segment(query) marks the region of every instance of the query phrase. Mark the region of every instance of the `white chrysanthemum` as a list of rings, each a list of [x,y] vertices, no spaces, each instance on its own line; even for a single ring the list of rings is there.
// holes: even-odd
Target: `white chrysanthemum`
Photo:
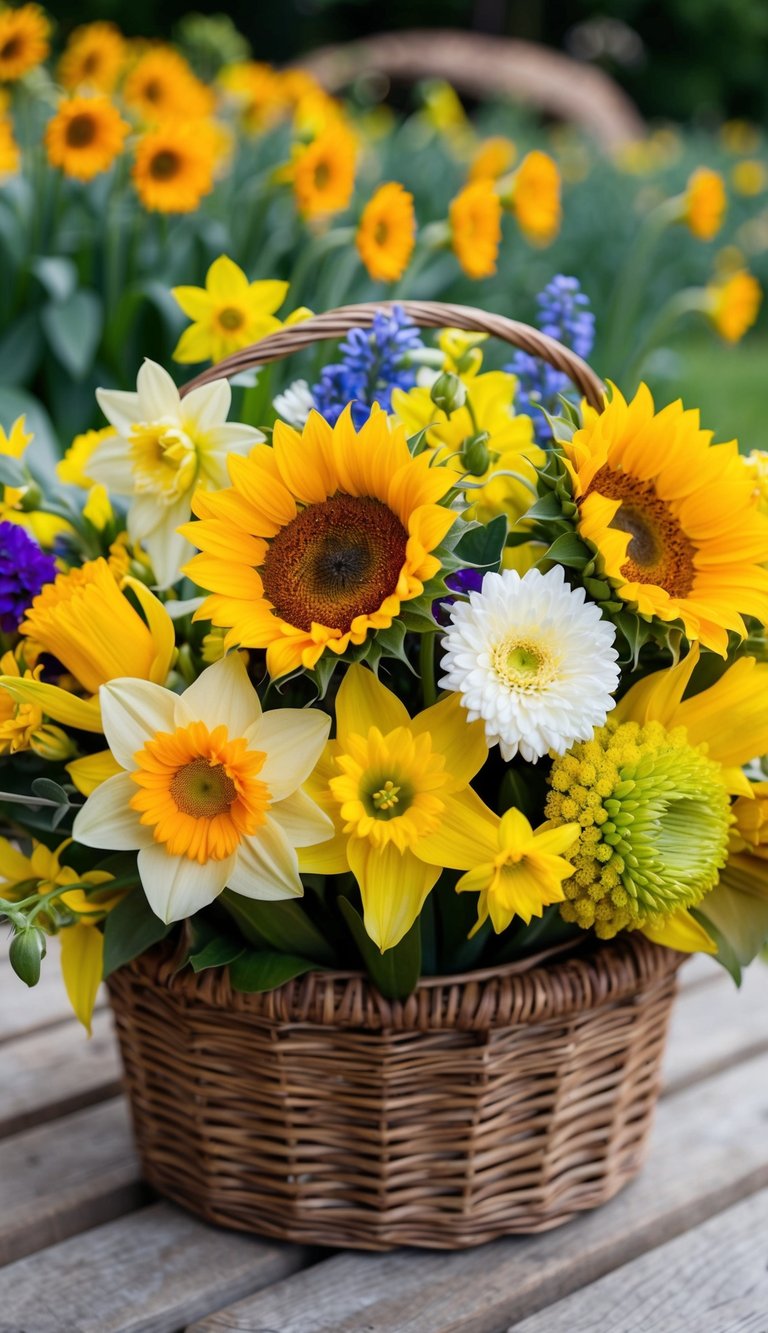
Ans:
[[[522,577],[514,570],[486,574],[480,592],[471,592],[469,602],[455,603],[450,614],[452,623],[443,640],[444,649],[442,687],[459,693],[470,721],[484,720],[489,747],[498,743],[504,760],[510,760],[519,752],[531,762],[549,753],[563,754],[574,742],[591,738],[595,727],[603,724],[614,703],[611,696],[619,681],[614,627],[602,618],[598,606],[586,601],[584,589],[572,590],[565,581],[562,568],[557,566],[545,574],[533,568]]]
[[[306,423],[310,413],[315,406],[311,388],[306,380],[300,379],[290,384],[283,393],[275,396],[273,404],[278,419],[298,430],[302,430]]]

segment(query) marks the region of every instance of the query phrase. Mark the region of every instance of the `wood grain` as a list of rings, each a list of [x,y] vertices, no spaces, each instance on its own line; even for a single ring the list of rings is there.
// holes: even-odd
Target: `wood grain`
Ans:
[[[764,1191],[688,1233],[616,1271],[535,1316],[513,1325],[508,1333],[593,1333],[600,1328],[615,1333],[732,1333],[764,1333],[768,1325],[768,1191]]]
[[[2,1077],[0,1084],[0,1138],[117,1095],[120,1087],[121,1070],[110,1011],[104,1009],[94,1016],[92,1037],[88,1039],[81,1025],[74,1019],[18,1037],[5,1043],[0,1054]]]
[[[140,1183],[126,1105],[122,1098],[62,1118],[53,1123],[20,1133],[3,1143],[0,1177],[0,1265],[121,1215],[147,1200],[147,1191]]]
[[[266,1243],[210,1228],[168,1205],[157,1204],[132,1215],[66,1241],[40,1254],[20,1261],[0,1272],[0,1333],[173,1333],[227,1301],[289,1276],[309,1260],[308,1253],[298,1248]]]
[[[693,979],[694,984],[683,989],[673,1010],[663,1069],[665,1091],[669,1093],[768,1050],[768,968],[757,963],[745,972],[741,988],[737,989],[728,975],[720,967],[714,975],[698,971]],[[683,977],[689,969],[684,967]]]
[[[650,1159],[639,1179],[610,1204],[562,1228],[536,1237],[495,1242],[479,1249],[448,1255],[402,1251],[380,1257],[343,1253],[258,1296],[208,1317],[193,1328],[195,1333],[252,1333],[269,1328],[289,1333],[411,1333],[499,1333],[511,1323],[676,1236],[768,1184],[768,1056],[763,1056],[666,1099],[660,1106]]]

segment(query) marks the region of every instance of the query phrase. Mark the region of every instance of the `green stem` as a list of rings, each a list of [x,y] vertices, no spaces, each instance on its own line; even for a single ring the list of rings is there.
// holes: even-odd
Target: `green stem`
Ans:
[[[635,242],[631,245],[628,257],[620,271],[605,324],[605,344],[614,362],[619,361],[622,352],[627,355],[626,343],[642,304],[650,263],[664,233],[679,217],[680,202],[677,198],[663,202],[647,214],[640,228]]]
[[[667,335],[682,318],[691,313],[705,313],[707,302],[705,288],[687,288],[677,293],[666,302],[648,328],[634,351],[633,355],[621,368],[619,379],[629,392],[633,391],[640,372],[649,353],[662,343]]]
[[[434,665],[434,656],[436,632],[428,632],[421,635],[419,654],[419,660],[423,699],[425,707],[430,707],[436,702],[437,694]]]

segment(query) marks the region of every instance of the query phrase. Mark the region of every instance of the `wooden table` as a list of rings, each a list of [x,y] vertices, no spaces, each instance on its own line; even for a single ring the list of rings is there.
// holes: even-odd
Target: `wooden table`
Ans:
[[[768,1333],[768,967],[754,965],[740,994],[712,962],[699,958],[686,966],[668,1051],[665,1092],[658,1113],[650,1157],[642,1176],[606,1207],[544,1236],[502,1241],[459,1254],[405,1251],[381,1256],[329,1252],[259,1241],[204,1225],[171,1205],[155,1201],[139,1179],[108,1010],[101,1005],[90,1043],[69,1014],[54,959],[48,961],[40,987],[28,992],[12,975],[4,941],[0,962],[0,1235],[0,1333],[382,1333],[737,1333]]]

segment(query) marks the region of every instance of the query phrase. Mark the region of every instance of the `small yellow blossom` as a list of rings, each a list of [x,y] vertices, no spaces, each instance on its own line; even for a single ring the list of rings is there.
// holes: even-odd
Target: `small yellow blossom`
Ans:
[[[680,220],[686,223],[694,236],[703,241],[711,241],[721,228],[727,205],[727,198],[722,177],[719,173],[708,168],[701,167],[694,171],[689,179],[685,193],[681,199]]]
[[[57,476],[61,482],[87,489],[93,485],[93,479],[87,474],[87,465],[95,450],[104,440],[114,437],[117,433],[114,427],[109,426],[98,430],[90,430],[76,436],[64,456],[56,465]]]
[[[712,283],[706,290],[708,303],[707,312],[718,332],[725,341],[733,343],[738,342],[756,321],[762,299],[762,291],[758,280],[746,270],[740,270]]]
[[[281,323],[274,313],[284,301],[288,288],[288,282],[272,280],[250,282],[245,273],[228,256],[222,255],[208,268],[205,287],[182,286],[172,289],[172,293],[184,313],[195,322],[183,332],[173,354],[174,359],[183,364],[192,364],[207,360],[219,362],[232,353],[257,341],[280,327]]]

